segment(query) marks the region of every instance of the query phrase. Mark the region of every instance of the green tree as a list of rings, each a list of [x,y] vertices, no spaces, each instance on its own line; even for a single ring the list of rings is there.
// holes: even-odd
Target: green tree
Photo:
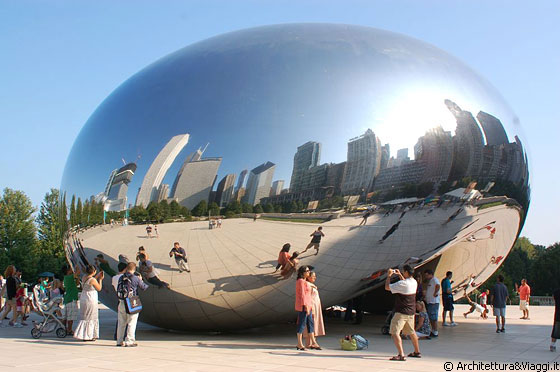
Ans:
[[[274,207],[274,212],[278,213],[282,213],[282,205],[280,204],[275,204]]]
[[[150,202],[147,208],[148,215],[150,221],[159,222],[163,221],[164,215],[163,211],[160,204],[155,202]]]
[[[259,204],[258,204],[253,207],[253,213],[257,213],[258,214],[263,213],[263,209],[261,205]]]
[[[555,243],[547,248],[539,255],[535,259],[531,268],[531,273],[527,278],[532,288],[532,293],[536,295],[551,295],[555,289],[560,288],[560,280],[558,276],[558,269],[560,266],[560,243]]]
[[[170,217],[175,218],[179,216],[180,212],[180,206],[176,200],[172,200],[170,204],[169,202],[169,213]]]
[[[70,226],[72,227],[76,226],[79,222],[76,218],[76,199],[75,195],[73,195],[71,201],[70,210],[69,214]]]
[[[167,218],[171,217],[170,208],[170,206],[166,199],[159,201],[159,206],[161,210],[163,218],[163,220],[167,219]]]
[[[30,200],[23,192],[5,188],[0,203],[0,266],[2,269],[11,264],[22,270],[25,279],[33,278],[37,273],[37,249],[36,228],[34,222],[33,214],[35,211]]]
[[[243,212],[242,207],[240,202],[236,200],[232,200],[226,207],[226,214],[227,212],[231,212],[234,214],[240,214]]]
[[[208,209],[206,200],[202,200],[193,208],[192,213],[195,216],[199,217],[206,216],[207,214]]]
[[[141,205],[137,205],[139,206],[134,206],[129,212],[129,218],[136,223],[140,223],[146,221],[147,221],[148,217],[149,217],[148,213],[144,207]]]
[[[86,223],[83,216],[83,208],[81,198],[78,197],[76,207],[75,215],[76,223],[81,225],[85,225]]]
[[[248,203],[242,203],[241,208],[242,206],[242,213],[253,213],[253,206]]]
[[[220,208],[216,202],[213,202],[209,204],[208,210],[211,216],[216,216],[220,215]]]
[[[38,271],[47,271],[58,272],[65,262],[65,257],[64,246],[62,238],[64,222],[61,219],[59,190],[55,189],[51,189],[45,196],[40,208],[36,221],[38,229],[38,255],[39,259],[38,264]]]
[[[263,211],[266,213],[274,213],[274,206],[271,204],[265,204],[263,208]]]
[[[190,218],[191,216],[191,211],[186,207],[185,206],[181,206],[180,209],[180,216],[184,217],[185,218]]]

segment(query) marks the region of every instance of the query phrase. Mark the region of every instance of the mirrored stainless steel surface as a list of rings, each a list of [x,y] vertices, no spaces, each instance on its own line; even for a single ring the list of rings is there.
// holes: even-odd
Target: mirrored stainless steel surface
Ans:
[[[152,285],[141,296],[144,308],[140,319],[153,325],[175,329],[220,329],[253,327],[294,317],[295,276],[285,268],[275,271],[280,250],[286,242],[300,254],[295,263],[314,266],[323,306],[334,305],[381,286],[386,268],[412,263],[417,269],[433,268],[439,278],[449,269],[454,272],[456,298],[484,282],[506,258],[521,228],[529,205],[529,168],[518,119],[491,85],[458,60],[435,47],[396,33],[356,26],[321,24],[293,24],[255,28],[222,35],[188,46],[153,63],[124,82],[94,112],[77,137],[67,162],[61,186],[69,228],[66,239],[67,258],[77,267],[96,263],[110,275],[120,261],[135,261],[141,245],[155,271],[141,270]],[[107,274],[100,299],[114,309],[118,301]],[[171,257],[174,241],[186,250],[187,262]],[[307,248],[318,225],[324,233],[319,245]]]

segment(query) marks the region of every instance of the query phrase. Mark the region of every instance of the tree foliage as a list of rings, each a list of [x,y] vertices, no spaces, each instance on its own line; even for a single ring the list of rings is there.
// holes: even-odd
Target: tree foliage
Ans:
[[[39,272],[46,271],[52,271],[57,272],[65,262],[65,255],[62,237],[64,225],[60,211],[60,200],[59,190],[55,189],[51,189],[45,196],[40,208],[36,221],[38,230],[38,252],[39,260],[37,268]],[[81,203],[79,200],[78,204],[81,208]]]
[[[33,214],[35,211],[30,200],[23,192],[5,188],[2,196],[0,200],[0,267],[4,268],[8,265],[13,264],[19,269],[23,271],[24,278],[29,278],[36,274],[38,257],[37,252],[37,248],[36,227],[34,221]]]

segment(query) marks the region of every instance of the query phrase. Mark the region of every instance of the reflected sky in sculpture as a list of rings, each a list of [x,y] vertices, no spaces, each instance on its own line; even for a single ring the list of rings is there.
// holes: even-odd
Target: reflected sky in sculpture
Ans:
[[[130,185],[129,203],[134,203],[135,195],[148,168],[159,151],[175,134],[190,134],[189,142],[170,169],[164,183],[172,185],[186,155],[209,143],[204,157],[223,157],[218,173],[218,181],[227,174],[253,168],[266,161],[276,164],[275,178],[289,181],[294,150],[308,140],[320,142],[322,146],[321,162],[336,162],[346,161],[348,139],[358,136],[370,127],[383,143],[389,143],[394,157],[397,149],[407,147],[412,155],[414,143],[427,129],[441,125],[446,130],[455,131],[455,120],[443,103],[445,99],[450,99],[471,112],[485,111],[499,118],[511,134],[516,134],[515,117],[490,86],[469,69],[441,50],[398,34],[363,27],[315,24],[274,26],[236,32],[210,39],[182,49],[149,66],[125,82],[102,103],[85,125],[73,147],[64,174],[63,185],[72,185],[73,192],[86,198],[102,191],[111,170],[118,168],[121,158],[130,161],[141,155],[135,176]],[[69,179],[85,167],[90,170],[89,176]]]
[[[379,285],[384,270],[407,262],[434,269],[439,277],[447,270],[455,271],[457,296],[471,277],[479,284],[488,278],[508,254],[523,223],[530,195],[527,159],[516,118],[495,90],[463,64],[439,49],[402,35],[364,27],[320,24],[297,24],[264,27],[230,33],[194,44],[167,56],[134,75],[111,94],[92,115],[77,138],[67,162],[61,188],[68,204],[71,196],[100,201],[107,212],[166,200],[193,209],[200,201],[215,202],[223,207],[235,200],[278,212],[273,218],[285,218],[292,204],[326,207],[324,202],[344,196],[347,205],[366,201],[380,206],[364,226],[357,227],[362,215],[331,211],[302,215],[315,219],[311,224],[271,220],[256,222],[243,218],[225,220],[223,228],[209,230],[207,221],[159,224],[160,239],[146,239],[144,219],[124,227],[88,226],[87,230],[72,228],[67,247],[69,257],[77,265],[89,262],[101,252],[113,267],[121,254],[133,258],[139,245],[145,246],[162,279],[171,283],[171,292],[151,288],[141,297],[145,305],[142,320],[163,327],[186,329],[242,328],[293,317],[293,282],[272,273],[280,246],[289,241],[294,250],[303,251],[319,219],[326,234],[320,253],[303,255],[300,262],[316,266],[324,305],[336,304]],[[168,251],[176,240],[188,250],[192,273],[179,273],[169,260]],[[114,308],[116,299],[109,284],[101,295],[102,300]],[[102,222],[98,213],[95,221],[82,217],[82,227]]]

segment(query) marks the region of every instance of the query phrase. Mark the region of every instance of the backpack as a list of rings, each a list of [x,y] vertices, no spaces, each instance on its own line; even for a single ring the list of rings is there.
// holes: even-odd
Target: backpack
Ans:
[[[357,347],[356,340],[350,336],[346,336],[342,339],[340,339],[340,344],[342,349],[346,351],[353,351],[357,350]]]
[[[128,297],[132,295],[132,290],[130,278],[125,274],[124,274],[119,278],[117,288],[117,295],[120,300],[124,300],[128,298]]]
[[[369,341],[362,336],[358,334],[354,334],[356,335],[352,335],[352,339],[355,340],[357,348],[357,350],[361,350],[369,347]]]

